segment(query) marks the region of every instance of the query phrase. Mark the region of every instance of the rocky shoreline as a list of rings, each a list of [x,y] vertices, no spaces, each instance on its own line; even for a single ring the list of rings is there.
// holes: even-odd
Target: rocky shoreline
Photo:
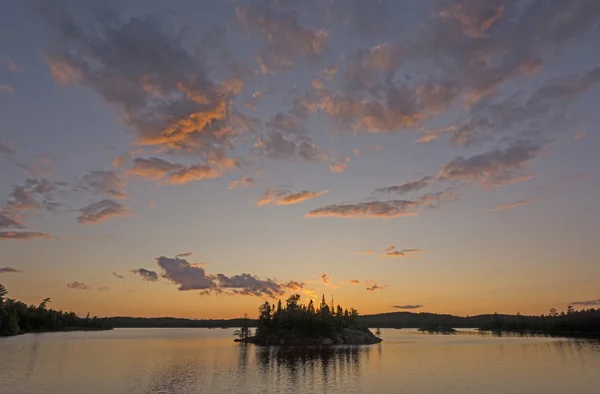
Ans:
[[[320,346],[343,345],[366,345],[379,343],[383,341],[376,336],[367,328],[352,327],[354,328],[346,328],[340,333],[331,335],[330,337],[309,338],[305,337],[296,337],[282,333],[275,333],[265,338],[254,337],[250,337],[246,339],[235,339],[236,342],[249,343],[264,346]]]

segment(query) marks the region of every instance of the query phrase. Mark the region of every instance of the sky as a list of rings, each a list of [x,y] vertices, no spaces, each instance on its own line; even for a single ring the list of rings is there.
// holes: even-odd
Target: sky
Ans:
[[[599,124],[600,80],[600,1],[515,0],[381,1],[352,0],[172,1],[0,1],[0,280],[12,297],[33,304],[51,296],[53,308],[101,316],[111,315],[222,318],[256,314],[258,305],[299,293],[304,301],[323,296],[364,313],[407,311],[468,315],[497,312],[530,314],[600,305],[600,251],[597,247],[600,185]]]

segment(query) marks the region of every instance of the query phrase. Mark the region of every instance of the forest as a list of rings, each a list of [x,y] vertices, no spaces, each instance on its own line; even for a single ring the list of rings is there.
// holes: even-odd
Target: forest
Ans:
[[[87,330],[103,330],[112,329],[112,325],[104,319],[100,319],[96,317],[90,318],[89,314],[84,318],[79,317],[73,312],[68,312],[58,311],[47,307],[51,302],[51,298],[46,298],[38,305],[30,305],[28,306],[24,303],[10,298],[6,298],[8,291],[4,285],[0,284],[0,336],[7,336],[16,335],[33,332],[70,331]]]
[[[362,326],[356,323],[358,312],[354,308],[344,309],[339,305],[335,307],[332,298],[331,305],[327,304],[323,295],[320,305],[315,305],[312,299],[306,304],[300,304],[300,295],[294,293],[286,301],[284,306],[280,299],[276,306],[266,301],[259,307],[259,315],[255,335],[251,336],[249,329],[244,325],[235,334],[239,336],[239,341],[243,341],[261,344],[277,345],[281,344],[302,345],[326,345],[348,343],[364,344],[377,343],[382,341],[373,335],[366,326]]]

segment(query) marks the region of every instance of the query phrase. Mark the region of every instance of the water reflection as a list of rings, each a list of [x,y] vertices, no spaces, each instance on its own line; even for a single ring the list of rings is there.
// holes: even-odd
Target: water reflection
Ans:
[[[334,387],[351,382],[358,386],[361,375],[365,373],[364,368],[369,364],[372,348],[368,346],[334,346],[328,347],[283,348],[279,347],[256,347],[256,354],[260,372],[264,384],[279,384],[283,382],[293,387],[298,385],[307,386],[311,389],[318,390],[325,387]],[[381,358],[381,349],[379,348],[378,357]]]

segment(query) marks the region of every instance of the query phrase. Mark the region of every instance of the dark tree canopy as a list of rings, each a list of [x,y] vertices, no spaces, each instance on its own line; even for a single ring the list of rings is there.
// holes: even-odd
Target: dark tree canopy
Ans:
[[[74,312],[69,312],[57,311],[47,307],[51,302],[51,298],[45,298],[38,306],[32,305],[27,306],[25,303],[4,297],[8,294],[6,287],[0,284],[0,336],[15,335],[31,332],[62,331],[71,330],[94,330],[109,329],[113,327],[104,319],[100,319],[96,317],[90,318],[89,315],[85,318],[78,317]]]

